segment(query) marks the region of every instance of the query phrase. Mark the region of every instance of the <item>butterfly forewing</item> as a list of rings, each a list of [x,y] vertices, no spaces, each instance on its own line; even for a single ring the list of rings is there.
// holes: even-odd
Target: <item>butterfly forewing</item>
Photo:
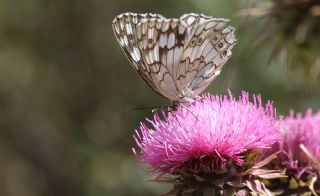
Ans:
[[[173,101],[179,101],[183,98],[194,98],[203,91],[220,72],[222,67],[231,55],[231,49],[236,43],[233,35],[234,29],[228,25],[228,20],[224,19],[217,19],[198,14],[190,14],[184,15],[179,19],[167,19],[160,15],[154,14],[142,14],[127,13],[117,16],[113,22],[114,31],[120,44],[133,66],[136,70],[149,86],[161,95]]]

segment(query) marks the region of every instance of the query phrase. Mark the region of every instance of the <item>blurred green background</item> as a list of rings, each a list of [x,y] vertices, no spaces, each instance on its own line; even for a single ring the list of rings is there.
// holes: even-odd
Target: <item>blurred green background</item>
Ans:
[[[238,43],[233,52],[233,56],[226,65],[221,74],[206,91],[225,94],[229,88],[237,97],[242,89],[254,93],[261,93],[264,99],[273,99],[278,114],[287,114],[290,109],[304,112],[309,106],[316,110],[320,107],[318,90],[301,85],[295,76],[287,76],[285,62],[280,59],[272,64],[268,63],[272,45],[265,45],[256,50],[249,49],[254,38],[263,26],[261,22],[257,21],[249,25],[244,25],[246,19],[236,14],[239,10],[248,6],[248,1],[228,0],[221,1],[211,0],[118,0],[114,1],[98,0],[85,1],[67,0],[48,1],[38,0],[19,1],[15,0],[0,0],[0,175],[0,196],[80,196],[131,195],[158,195],[169,190],[166,186],[150,182],[151,177],[146,175],[130,149],[135,146],[132,136],[140,121],[151,114],[149,110],[126,111],[131,108],[169,105],[168,101],[155,94],[134,71],[118,45],[112,31],[111,22],[116,15],[125,12],[152,12],[159,13],[167,17],[178,17],[184,13],[198,12],[213,16],[231,18],[234,26],[238,28],[237,35]]]

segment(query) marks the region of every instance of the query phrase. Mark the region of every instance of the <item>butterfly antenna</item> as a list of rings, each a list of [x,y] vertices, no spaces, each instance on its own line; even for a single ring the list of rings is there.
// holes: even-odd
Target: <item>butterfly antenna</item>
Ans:
[[[129,108],[125,110],[128,111],[137,111],[148,110],[152,110],[152,112],[159,110],[166,107],[167,106],[155,106],[157,107],[153,106],[149,106],[147,107],[139,107]]]
[[[173,115],[176,119],[180,126],[181,127],[182,127],[180,122],[178,118],[175,113],[176,112],[172,112]]]

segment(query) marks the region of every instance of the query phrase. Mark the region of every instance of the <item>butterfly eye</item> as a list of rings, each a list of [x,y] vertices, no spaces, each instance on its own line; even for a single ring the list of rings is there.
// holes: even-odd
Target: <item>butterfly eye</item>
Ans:
[[[128,37],[131,41],[133,39],[133,35],[132,34],[128,34]]]
[[[148,43],[151,44],[153,43],[153,39],[148,39]]]

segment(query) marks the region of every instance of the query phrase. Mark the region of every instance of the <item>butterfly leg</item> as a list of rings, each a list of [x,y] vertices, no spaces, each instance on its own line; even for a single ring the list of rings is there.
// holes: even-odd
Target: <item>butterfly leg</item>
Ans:
[[[200,101],[198,100],[202,100],[202,97],[200,95],[196,95],[194,99],[195,100]]]
[[[215,107],[204,99],[201,98],[201,99],[203,102],[204,103],[205,103],[212,107],[213,110],[216,111]]]
[[[181,103],[179,103],[179,106],[187,110],[188,111],[198,120],[197,116],[186,106]]]

